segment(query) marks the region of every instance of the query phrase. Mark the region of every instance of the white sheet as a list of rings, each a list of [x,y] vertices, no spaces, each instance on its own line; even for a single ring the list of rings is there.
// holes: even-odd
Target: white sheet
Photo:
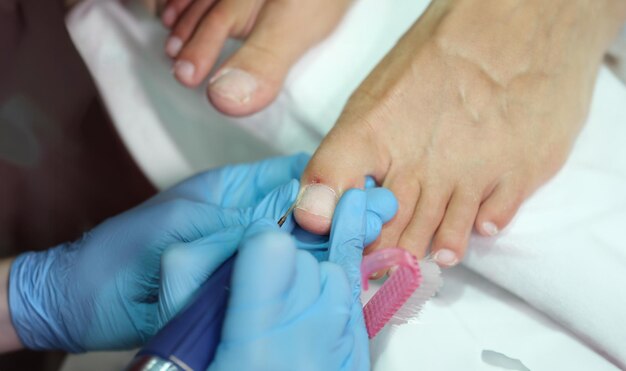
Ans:
[[[622,367],[626,367],[626,293],[622,285],[626,282],[626,108],[626,88],[604,69],[599,79],[589,120],[578,140],[568,163],[558,175],[524,204],[512,226],[498,239],[473,238],[471,242],[472,249],[465,263],[468,267],[522,297],[531,304],[559,321],[588,341],[598,349],[602,349]]]
[[[577,369],[610,370],[616,368],[586,344],[590,344],[609,353],[614,362],[624,363],[624,319],[614,315],[626,311],[618,284],[624,281],[624,205],[626,102],[624,89],[611,74],[603,71],[598,82],[591,118],[564,170],[524,206],[513,226],[499,239],[472,238],[472,247],[466,265],[481,274],[482,278],[463,267],[447,272],[445,290],[425,310],[421,324],[404,327],[392,335],[379,337],[372,344],[373,363],[376,370],[431,370],[494,369],[482,359],[498,358],[487,349],[518,359],[532,370]],[[80,5],[68,18],[68,29],[91,71],[123,139],[149,178],[162,188],[202,168],[282,152],[311,151],[334,122],[351,91],[429,3],[423,0],[359,0],[333,36],[306,56],[293,69],[276,103],[262,113],[241,120],[222,117],[208,106],[202,90],[190,91],[179,86],[169,74],[169,62],[161,53],[165,33],[156,20],[147,17],[136,9],[129,13],[115,2]],[[482,277],[486,277],[538,307],[571,330],[563,329],[508,292],[498,288]],[[568,331],[575,331],[586,343]]]

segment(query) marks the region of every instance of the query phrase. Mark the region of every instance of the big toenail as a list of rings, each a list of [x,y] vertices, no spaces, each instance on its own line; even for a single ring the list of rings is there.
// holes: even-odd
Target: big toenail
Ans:
[[[176,10],[172,7],[167,7],[164,11],[161,18],[163,23],[166,27],[171,27],[174,23],[176,20],[177,14]]]
[[[227,68],[215,75],[210,81],[210,91],[237,104],[247,104],[251,99],[253,94],[256,90],[258,85],[256,80],[251,74],[239,69],[229,69]]]
[[[436,263],[440,265],[450,267],[455,265],[458,264],[458,259],[456,255],[453,251],[446,249],[442,249],[438,251],[437,251],[433,257]]]
[[[177,56],[182,48],[183,44],[182,40],[175,36],[169,37],[166,43],[165,50],[167,55],[173,58]]]
[[[304,189],[302,196],[298,202],[296,208],[318,216],[326,217],[326,218],[331,219],[334,213],[334,210],[338,201],[337,195],[333,189],[325,185],[319,184],[311,184]]]
[[[174,65],[173,71],[176,77],[180,80],[187,83],[191,83],[193,77],[195,72],[195,66],[191,62],[183,60],[178,60]]]
[[[498,228],[494,223],[490,222],[484,222],[482,225],[483,232],[489,236],[495,236],[499,232]]]

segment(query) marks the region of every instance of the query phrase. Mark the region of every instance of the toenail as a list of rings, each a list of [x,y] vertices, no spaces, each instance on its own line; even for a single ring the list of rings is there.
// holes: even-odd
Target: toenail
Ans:
[[[170,27],[173,25],[176,20],[177,14],[176,10],[172,7],[167,7],[164,11],[162,15],[162,21],[165,26]]]
[[[229,69],[227,68],[215,75],[210,81],[210,91],[237,104],[245,104],[249,102],[257,88],[257,81],[251,74],[239,69]]]
[[[177,56],[182,48],[183,44],[182,40],[177,37],[173,36],[169,38],[168,37],[165,48],[166,54],[173,58]]]
[[[190,62],[184,60],[180,60],[175,63],[173,68],[175,76],[180,80],[184,82],[191,83],[193,76],[195,72],[195,66]]]
[[[369,278],[371,280],[377,280],[383,277],[384,276],[384,272],[376,272],[372,274],[371,274]]]
[[[304,189],[302,196],[298,202],[296,207],[299,209],[315,215],[325,217],[331,219],[333,215],[338,199],[334,190],[326,185],[318,184],[311,184]]]
[[[437,251],[433,257],[434,260],[440,265],[450,267],[455,265],[458,264],[458,259],[456,255],[453,251],[446,249],[442,249],[438,251]]]
[[[482,225],[483,232],[487,235],[490,236],[495,236],[499,232],[498,228],[494,223],[490,222],[484,222]]]

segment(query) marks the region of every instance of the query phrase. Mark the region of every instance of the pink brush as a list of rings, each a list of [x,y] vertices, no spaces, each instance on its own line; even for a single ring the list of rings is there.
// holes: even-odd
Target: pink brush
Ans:
[[[375,295],[368,301],[363,310],[369,338],[375,337],[382,328],[389,322],[397,325],[414,321],[425,302],[433,296],[441,285],[440,270],[434,262],[427,260],[420,263],[415,257],[402,248],[388,248],[379,250],[364,257],[361,265],[362,285],[363,289],[367,290],[369,286],[368,279],[373,273],[393,267],[397,268],[384,283]]]

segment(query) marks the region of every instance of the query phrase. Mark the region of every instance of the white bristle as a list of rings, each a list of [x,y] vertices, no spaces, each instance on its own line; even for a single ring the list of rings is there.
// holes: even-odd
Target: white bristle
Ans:
[[[421,310],[426,302],[436,294],[443,284],[440,267],[433,261],[428,258],[419,262],[420,269],[422,277],[422,283],[405,303],[394,315],[388,323],[395,326],[410,323],[415,323]]]

